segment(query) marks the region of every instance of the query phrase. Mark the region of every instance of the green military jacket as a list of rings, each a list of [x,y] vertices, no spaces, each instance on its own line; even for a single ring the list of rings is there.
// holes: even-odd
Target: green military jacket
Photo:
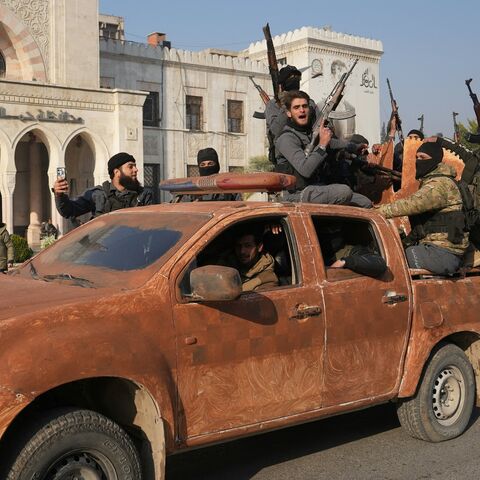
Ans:
[[[0,270],[7,270],[7,263],[13,263],[14,259],[14,252],[13,243],[7,230],[5,224],[0,224]]]
[[[451,179],[455,179],[456,173],[454,168],[444,163],[440,163],[437,168],[425,176],[421,181],[420,186],[418,191],[406,198],[398,200],[389,204],[381,205],[377,210],[386,218],[391,218],[405,216],[412,216],[428,212],[436,211],[442,213],[452,212],[462,210],[463,206],[460,192],[457,186]],[[462,255],[467,249],[469,244],[467,231],[463,236],[463,240],[459,243],[453,243],[449,241],[447,233],[429,233],[419,242],[422,244],[431,244],[448,250],[455,254]]]

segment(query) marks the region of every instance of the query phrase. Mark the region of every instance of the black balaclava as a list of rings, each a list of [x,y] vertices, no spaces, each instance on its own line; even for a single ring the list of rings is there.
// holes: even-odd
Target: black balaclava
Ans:
[[[197,162],[199,169],[200,176],[207,176],[219,173],[220,169],[220,163],[219,165],[218,155],[215,149],[211,147],[200,150],[197,155]],[[200,163],[204,161],[214,161],[216,165],[205,167],[200,167]]]
[[[422,152],[432,157],[432,159],[422,160],[417,159],[415,164],[416,166],[416,173],[415,177],[417,180],[422,178],[426,175],[431,172],[442,162],[443,156],[443,149],[438,143],[434,142],[425,142],[418,148],[417,153]]]
[[[299,90],[300,86],[301,72],[294,66],[287,65],[279,71],[278,78],[278,82],[282,87],[283,91],[292,91]]]
[[[424,135],[422,131],[415,129],[413,129],[408,132],[407,137],[412,134],[415,135],[416,135],[422,140],[424,140]]]
[[[357,144],[364,144],[369,145],[369,141],[363,136],[359,134],[353,134],[350,139],[350,142]]]

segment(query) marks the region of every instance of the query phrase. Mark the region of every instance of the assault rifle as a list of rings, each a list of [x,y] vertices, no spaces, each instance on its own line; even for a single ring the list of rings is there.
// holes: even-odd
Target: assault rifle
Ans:
[[[270,98],[267,92],[258,84],[254,81],[253,76],[249,76],[250,79],[257,90],[265,106],[268,102],[269,102]],[[253,117],[257,119],[261,119],[265,120],[265,113],[263,112],[256,111],[253,113]]]
[[[398,112],[398,106],[396,100],[394,99],[390,83],[388,77],[387,79],[387,83],[389,91],[390,99],[391,101],[392,113],[395,117],[396,121],[396,129],[398,133],[400,141],[403,146],[404,142],[404,137],[401,124],[402,123]]]
[[[455,143],[459,143],[460,141],[460,132],[458,124],[456,120],[456,118],[459,114],[456,112],[452,112],[454,128],[454,141]]]
[[[310,154],[317,144],[319,135],[319,128],[322,123],[328,119],[331,112],[335,111],[338,105],[343,98],[343,94],[347,80],[351,74],[355,66],[358,62],[358,58],[354,60],[354,61],[348,72],[343,73],[341,77],[326,100],[312,128],[312,137],[311,141],[304,150],[306,156],[310,155]]]
[[[270,98],[268,94],[260,85],[255,82],[253,76],[249,76],[249,77],[252,82],[254,86],[257,90],[265,106],[269,102]]]
[[[419,116],[417,120],[420,121],[420,126],[419,131],[423,133],[424,125],[424,114],[422,113],[420,117]]]
[[[402,173],[398,171],[385,167],[376,163],[370,162],[367,159],[366,155],[358,155],[353,159],[352,163],[362,166],[366,167],[374,171],[377,171],[387,175],[393,180],[399,181],[402,177]]]
[[[469,134],[467,140],[468,142],[475,143],[480,143],[480,103],[476,94],[474,94],[470,86],[472,78],[465,80],[466,85],[469,91],[469,94],[473,102],[474,106],[474,111],[476,116],[477,122],[477,134]]]
[[[269,66],[269,70],[272,80],[273,92],[275,101],[279,104],[279,83],[278,79],[279,73],[277,60],[270,29],[268,22],[263,28],[264,35],[266,40],[268,61]]]

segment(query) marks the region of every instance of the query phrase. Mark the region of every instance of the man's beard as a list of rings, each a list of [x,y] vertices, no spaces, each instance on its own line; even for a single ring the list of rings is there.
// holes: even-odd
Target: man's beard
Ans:
[[[141,185],[139,181],[122,173],[119,179],[119,184],[128,190],[137,192],[141,189]]]

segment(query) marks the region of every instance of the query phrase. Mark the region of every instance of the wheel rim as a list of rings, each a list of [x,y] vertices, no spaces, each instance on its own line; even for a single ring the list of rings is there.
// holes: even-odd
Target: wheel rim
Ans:
[[[434,382],[432,392],[432,404],[434,416],[441,425],[446,426],[453,425],[462,413],[465,401],[465,381],[463,375],[459,369],[453,365],[449,365],[441,370]]]
[[[103,455],[97,452],[89,452],[84,451],[80,452],[71,452],[65,455],[51,466],[44,477],[44,480],[117,480],[118,478],[111,462]]]

